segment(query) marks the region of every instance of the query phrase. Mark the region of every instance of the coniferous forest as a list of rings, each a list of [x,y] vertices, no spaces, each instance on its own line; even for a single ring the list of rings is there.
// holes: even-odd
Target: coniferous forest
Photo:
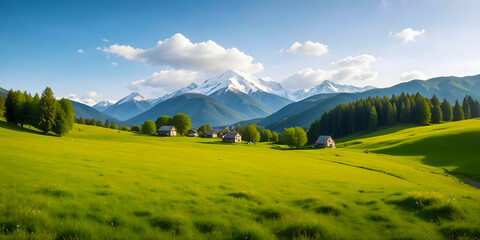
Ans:
[[[389,98],[388,96],[380,97],[371,97],[354,101],[347,104],[340,104],[326,112],[312,123],[308,132],[308,137],[309,143],[313,143],[319,135],[330,135],[337,138],[361,131],[398,123],[410,123],[414,124],[425,125],[480,117],[480,103],[470,96],[466,96],[461,105],[457,99],[453,107],[445,98],[441,103],[435,95],[430,99],[422,96],[418,93],[413,95],[403,93],[399,96],[393,95]]]

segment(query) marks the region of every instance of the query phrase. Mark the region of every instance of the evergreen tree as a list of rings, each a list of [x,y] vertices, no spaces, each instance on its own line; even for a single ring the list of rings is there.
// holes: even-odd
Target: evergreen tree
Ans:
[[[85,126],[86,123],[84,118],[82,117],[80,117],[78,121],[79,124],[84,124]]]
[[[41,100],[37,92],[33,98],[32,106],[32,110],[33,109],[31,122],[32,126],[34,126],[38,128],[40,119],[41,112],[40,103]]]
[[[172,119],[168,116],[164,115],[166,116],[159,116],[155,122],[156,126],[157,130],[158,129],[162,126],[169,125],[171,125],[172,121]]]
[[[69,100],[65,98],[61,98],[63,99],[59,100],[60,106],[63,110],[65,114],[66,120],[68,121],[68,125],[70,130],[73,129],[74,119],[75,118],[74,113],[75,115],[73,106]]]
[[[51,130],[55,122],[55,118],[57,114],[57,102],[53,94],[52,90],[48,87],[43,91],[40,101],[40,112],[39,129],[43,131],[46,134]]]
[[[468,102],[470,106],[471,116],[471,118],[476,118],[480,116],[480,113],[478,108],[477,107],[476,103],[472,97],[471,95],[469,96],[468,97]]]
[[[433,95],[432,100],[431,98],[431,102],[433,106],[433,107],[441,105],[440,104],[439,100],[436,95]]]
[[[465,119],[464,114],[463,108],[462,107],[459,103],[457,99],[454,107],[453,110],[453,121],[458,121],[463,120]]]
[[[191,129],[191,122],[189,116],[185,114],[181,113],[174,115],[174,117],[172,119],[172,123],[175,127],[177,131],[177,133],[184,135]]]
[[[401,103],[400,114],[399,121],[403,123],[407,123],[409,118],[410,113],[409,112],[407,107],[406,109],[406,106],[404,102]]]
[[[378,123],[378,115],[375,106],[372,106],[370,111],[368,119],[369,119],[368,123],[369,129],[372,129],[377,127]]]
[[[246,141],[250,141],[254,143],[256,143],[260,141],[260,134],[256,127],[257,126],[253,123],[251,123],[246,126],[243,132],[242,139],[244,139]]]
[[[473,108],[477,110],[475,110],[476,114],[475,116],[471,116],[476,118],[480,117],[480,103],[476,100],[474,103],[474,107]]]
[[[442,117],[443,121],[448,122],[452,121],[453,117],[453,111],[452,107],[449,102],[445,99],[444,99],[441,105],[442,113]]]
[[[466,97],[463,100],[462,109],[463,107],[464,115],[464,119],[470,119],[471,117],[471,111],[470,106]]]
[[[437,104],[437,105],[433,107],[431,117],[431,123],[432,123],[436,124],[441,122],[443,118],[442,113],[442,111],[440,107],[440,104]]]
[[[154,122],[150,120],[146,120],[142,126],[141,128],[144,134],[149,134],[151,135],[156,133],[156,126]]]
[[[431,119],[431,114],[429,102],[423,97],[419,94],[417,93],[415,97],[415,122],[418,124],[424,125],[428,125],[430,123]]]
[[[8,122],[16,124],[14,113],[15,111],[15,105],[14,103],[15,93],[11,88],[8,93],[7,98],[5,102],[5,110],[4,115],[7,121]]]
[[[95,126],[97,126],[97,120],[94,118],[90,120],[90,125]]]
[[[4,116],[5,108],[5,100],[0,94],[0,117],[3,117]]]
[[[20,91],[16,91],[14,100],[15,108],[14,113],[15,119],[17,124],[20,124],[22,127],[23,129],[23,126],[27,118],[26,105],[26,100],[24,94]]]
[[[59,105],[54,109],[56,110],[56,114],[54,119],[54,123],[51,130],[58,136],[62,136],[66,134],[71,130],[70,125],[65,112],[61,106],[60,107],[60,103],[56,103]]]

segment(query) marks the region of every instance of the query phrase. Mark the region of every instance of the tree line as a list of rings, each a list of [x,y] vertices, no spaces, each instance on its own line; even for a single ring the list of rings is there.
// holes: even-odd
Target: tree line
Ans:
[[[350,134],[369,129],[374,129],[378,127],[398,123],[410,123],[422,125],[434,124],[444,122],[457,121],[465,119],[480,117],[480,105],[478,101],[467,95],[463,100],[462,106],[457,99],[453,107],[445,98],[441,103],[435,94],[431,99],[422,96],[418,93],[413,95],[403,93],[399,96],[369,97],[366,99],[358,99],[347,104],[340,104],[324,113],[312,123],[308,132],[308,142],[313,143],[319,135],[330,135],[334,137],[342,137]]]
[[[75,117],[74,116],[74,109],[71,103],[68,99],[63,98],[57,101],[54,96],[53,91],[47,86],[39,97],[38,93],[33,96],[30,93],[10,90],[5,100],[0,95],[0,114],[4,116],[8,122],[19,125],[23,128],[25,124],[36,128],[47,134],[51,131],[58,136],[62,136],[68,133],[73,127]]]

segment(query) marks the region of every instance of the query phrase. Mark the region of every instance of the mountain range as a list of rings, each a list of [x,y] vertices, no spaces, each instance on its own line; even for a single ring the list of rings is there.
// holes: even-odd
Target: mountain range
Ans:
[[[388,88],[378,89],[372,89],[364,92],[354,93],[318,94],[298,102],[293,103],[288,105],[271,115],[259,121],[258,124],[267,128],[273,131],[283,131],[284,128],[294,126],[309,127],[311,122],[320,117],[326,111],[341,103],[347,103],[358,99],[379,96],[391,96],[392,94],[399,95],[403,92],[413,94],[419,93],[423,96],[427,97],[431,97],[435,94],[441,101],[445,98],[453,105],[456,99],[460,101],[467,95],[472,95],[473,98],[480,99],[480,74],[475,76],[459,77],[440,77],[427,80],[414,80],[396,85]]]
[[[136,92],[134,92],[129,95],[121,99],[114,104],[104,109],[103,113],[107,114],[116,118],[120,120],[126,120],[144,112],[152,107],[151,103],[144,97]]]
[[[194,127],[204,124],[209,124],[213,126],[229,126],[238,122],[245,123],[254,122],[271,130],[281,131],[286,127],[296,126],[307,127],[324,112],[340,103],[347,103],[360,98],[406,93],[414,94],[418,92],[424,96],[431,97],[434,93],[441,99],[446,98],[453,103],[457,99],[461,100],[467,94],[477,99],[480,99],[480,75],[463,77],[440,77],[427,80],[415,80],[403,83],[387,88],[377,89],[370,86],[364,87],[358,87],[326,81],[311,89],[294,91],[286,90],[277,82],[264,80],[239,71],[230,70],[216,77],[208,79],[201,84],[192,84],[156,99],[148,99],[135,92],[116,102],[104,101],[98,103],[92,107],[72,101],[77,117],[94,118],[104,121],[120,122],[132,124],[140,124],[147,120],[155,120],[158,116],[184,113],[189,115]],[[6,95],[7,90],[0,88],[0,94]]]

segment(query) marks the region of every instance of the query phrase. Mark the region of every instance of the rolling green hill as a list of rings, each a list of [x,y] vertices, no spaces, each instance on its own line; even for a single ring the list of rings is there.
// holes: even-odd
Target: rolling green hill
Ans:
[[[172,116],[178,113],[183,113],[189,115],[193,126],[196,127],[202,124],[209,124],[213,126],[224,126],[239,121],[248,119],[248,117],[243,114],[229,108],[210,97],[204,95],[192,93],[187,93],[174,98],[169,99],[158,104],[141,114],[126,121],[136,124],[140,124],[147,120],[156,120],[158,116],[167,115]]]
[[[7,239],[92,239],[365,239],[474,239],[480,237],[480,191],[445,173],[444,168],[456,171],[463,162],[472,162],[472,156],[479,155],[479,149],[465,144],[479,133],[478,119],[423,127],[401,126],[354,139],[343,139],[346,147],[334,149],[312,149],[290,150],[285,147],[268,143],[254,144],[224,144],[217,139],[178,137],[164,138],[77,124],[72,132],[64,137],[45,136],[34,130],[24,129],[0,120],[0,148],[2,152],[0,170],[0,237]],[[435,137],[448,137],[456,132],[463,134],[448,148]],[[457,160],[448,162],[443,159],[440,167],[424,165],[444,154]],[[440,153],[435,153],[437,143],[442,149]]]
[[[275,131],[282,131],[286,127],[298,126],[305,127],[309,127],[314,120],[320,117],[326,111],[341,103],[347,103],[355,100],[361,98],[390,95],[394,94],[399,95],[403,92],[413,94],[418,92],[425,97],[432,97],[435,93],[440,100],[444,98],[454,103],[455,99],[462,100],[465,95],[472,95],[473,98],[480,99],[480,75],[475,76],[461,77],[445,77],[433,78],[425,81],[417,80],[399,84],[389,88],[379,89],[374,89],[359,93],[344,93],[326,96],[318,95],[286,106],[277,112],[259,122],[262,126]],[[321,101],[312,101],[316,99],[320,97]]]
[[[8,94],[8,90],[5,89],[0,87],[0,95],[5,99],[6,99]]]
[[[347,138],[341,139],[348,148],[352,148],[372,151],[378,153],[399,156],[403,156],[412,158],[426,164],[446,169],[450,171],[475,178],[480,180],[480,148],[480,118],[468,120],[420,127],[401,126],[371,133],[363,136],[356,135]]]

